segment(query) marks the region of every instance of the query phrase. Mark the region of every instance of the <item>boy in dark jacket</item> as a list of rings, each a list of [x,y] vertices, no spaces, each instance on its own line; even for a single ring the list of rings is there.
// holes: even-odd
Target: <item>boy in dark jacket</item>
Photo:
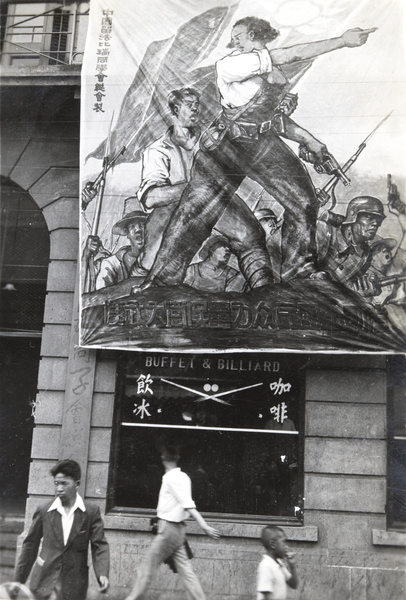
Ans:
[[[109,546],[104,534],[103,524],[98,506],[83,500],[77,491],[81,475],[80,465],[75,460],[61,460],[50,470],[54,480],[56,499],[39,506],[34,513],[32,524],[28,534],[23,543],[22,550],[16,566],[14,581],[21,583],[25,583],[34,565],[30,581],[30,588],[38,600],[45,600],[51,597],[56,600],[84,600],[88,589],[88,568],[87,559],[89,542],[91,547],[94,570],[102,593],[109,588]],[[40,553],[38,552],[41,540],[43,541]]]

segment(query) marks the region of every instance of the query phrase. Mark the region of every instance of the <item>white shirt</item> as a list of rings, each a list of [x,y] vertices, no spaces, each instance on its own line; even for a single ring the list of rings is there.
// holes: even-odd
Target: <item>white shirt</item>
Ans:
[[[173,128],[169,128],[166,133],[151,144],[144,151],[142,161],[142,179],[140,187],[137,193],[137,197],[142,203],[145,193],[152,187],[157,186],[174,185],[187,182],[190,178],[190,173],[194,157],[199,147],[198,138],[197,136],[195,143],[191,149],[187,149],[172,139]]]
[[[142,265],[138,257],[129,270],[125,263],[125,254],[131,250],[131,245],[121,247],[114,255],[102,260],[100,264],[100,269],[96,281],[96,290],[113,285],[132,277],[143,277],[145,278],[148,272]]]
[[[264,49],[243,53],[236,51],[220,60],[216,63],[217,83],[221,96],[221,105],[231,108],[243,106],[253,98],[260,88],[262,84],[262,80],[261,75],[272,71],[272,61],[268,49]]]
[[[75,510],[79,508],[82,512],[86,512],[86,509],[83,500],[78,493],[74,504],[67,514],[63,506],[59,497],[56,498],[50,507],[47,512],[55,510],[61,514],[62,520],[63,537],[65,546],[70,534],[73,523]]]
[[[191,481],[187,474],[182,472],[180,468],[174,468],[164,474],[158,500],[157,514],[158,518],[173,522],[181,522],[189,517],[188,509],[196,507],[191,495]]]
[[[291,578],[291,574],[280,559],[276,560],[265,553],[258,568],[257,577],[257,600],[262,600],[262,593],[271,593],[272,600],[286,600],[287,596],[287,586],[286,582]]]

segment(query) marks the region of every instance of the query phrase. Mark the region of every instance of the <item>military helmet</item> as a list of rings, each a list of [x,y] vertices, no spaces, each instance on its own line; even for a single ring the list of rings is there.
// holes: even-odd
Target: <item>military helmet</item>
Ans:
[[[348,204],[346,214],[342,225],[348,225],[356,222],[359,213],[366,213],[378,216],[382,222],[385,217],[383,203],[378,199],[371,196],[360,196],[352,199]]]

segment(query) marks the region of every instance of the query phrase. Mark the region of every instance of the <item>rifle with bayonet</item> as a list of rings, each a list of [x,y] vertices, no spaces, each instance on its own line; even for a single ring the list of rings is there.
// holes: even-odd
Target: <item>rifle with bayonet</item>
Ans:
[[[129,138],[128,142],[121,147],[112,158],[105,154],[103,161],[102,169],[94,181],[87,182],[84,188],[82,195],[82,210],[85,211],[88,205],[98,192],[100,187],[105,185],[106,176],[108,171],[112,168],[119,158],[127,149],[133,140],[137,131]],[[109,138],[107,138],[106,145],[109,143]]]
[[[336,205],[335,188],[339,181],[343,181],[340,171],[345,175],[355,162],[366,147],[369,140],[381,126],[390,116],[393,113],[391,112],[384,118],[380,122],[358,147],[356,151],[347,161],[333,176],[321,189],[317,189],[316,192],[320,206],[325,206],[331,199],[332,203],[330,210]]]
[[[341,180],[344,185],[350,185],[351,181],[345,174],[344,169],[339,164],[332,154],[326,151],[324,153],[322,158],[318,158],[315,153],[309,150],[308,149],[305,144],[300,144],[299,149],[299,157],[303,160],[312,164],[316,172],[320,174],[334,175],[337,180]]]
[[[126,142],[111,158],[108,155],[106,160],[106,152],[103,162],[103,166],[101,171],[94,181],[87,182],[82,191],[82,211],[86,210],[89,203],[91,202],[98,192],[99,188],[106,179],[106,175],[113,167],[121,155],[125,153],[139,133],[141,129],[153,115],[151,114],[142,124],[138,129],[134,131]],[[111,131],[110,129],[106,144],[110,144],[109,138],[111,137]]]
[[[86,207],[90,200],[97,196],[96,204],[94,214],[91,230],[91,234],[88,239],[92,239],[100,247],[101,243],[97,236],[99,227],[102,206],[106,181],[106,176],[110,160],[109,160],[112,125],[114,114],[113,112],[109,127],[108,135],[106,141],[102,167],[102,170],[98,177],[98,181],[97,185],[86,203]],[[94,254],[92,251],[82,263],[84,270],[84,284],[83,288],[87,291],[95,289],[96,279],[96,273],[94,261]],[[83,207],[84,197],[82,192],[82,210],[86,210]]]
[[[103,160],[102,171],[98,177],[99,181],[96,189],[97,197],[97,201],[93,221],[91,234],[94,236],[97,236],[100,221],[101,209],[104,193],[106,181],[106,176],[107,172],[110,162],[109,156],[110,152],[111,130],[114,113],[113,113],[106,142],[105,151]]]

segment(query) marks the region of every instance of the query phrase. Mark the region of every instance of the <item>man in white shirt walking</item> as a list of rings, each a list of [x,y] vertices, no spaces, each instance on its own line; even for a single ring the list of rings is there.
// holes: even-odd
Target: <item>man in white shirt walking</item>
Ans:
[[[159,520],[158,531],[139,570],[137,580],[126,600],[136,600],[142,597],[150,584],[153,576],[160,564],[170,557],[172,557],[177,570],[192,600],[204,600],[205,596],[198,579],[191,566],[185,547],[186,534],[185,521],[190,514],[210,537],[217,539],[221,536],[216,529],[208,525],[197,510],[191,495],[191,480],[177,465],[179,458],[178,450],[168,446],[162,452],[161,459],[165,470],[159,495],[157,511],[157,515]]]
[[[74,460],[67,459],[59,462],[50,470],[54,480],[56,498],[53,502],[49,502],[38,507],[35,512],[30,530],[23,543],[22,549],[15,571],[14,582],[25,583],[33,566],[30,582],[30,588],[37,599],[68,600],[84,600],[88,589],[88,572],[87,559],[89,543],[91,547],[94,570],[102,593],[109,588],[109,546],[104,534],[104,529],[98,506],[83,500],[77,491],[81,475],[80,465]],[[38,555],[41,539],[42,547]]]

